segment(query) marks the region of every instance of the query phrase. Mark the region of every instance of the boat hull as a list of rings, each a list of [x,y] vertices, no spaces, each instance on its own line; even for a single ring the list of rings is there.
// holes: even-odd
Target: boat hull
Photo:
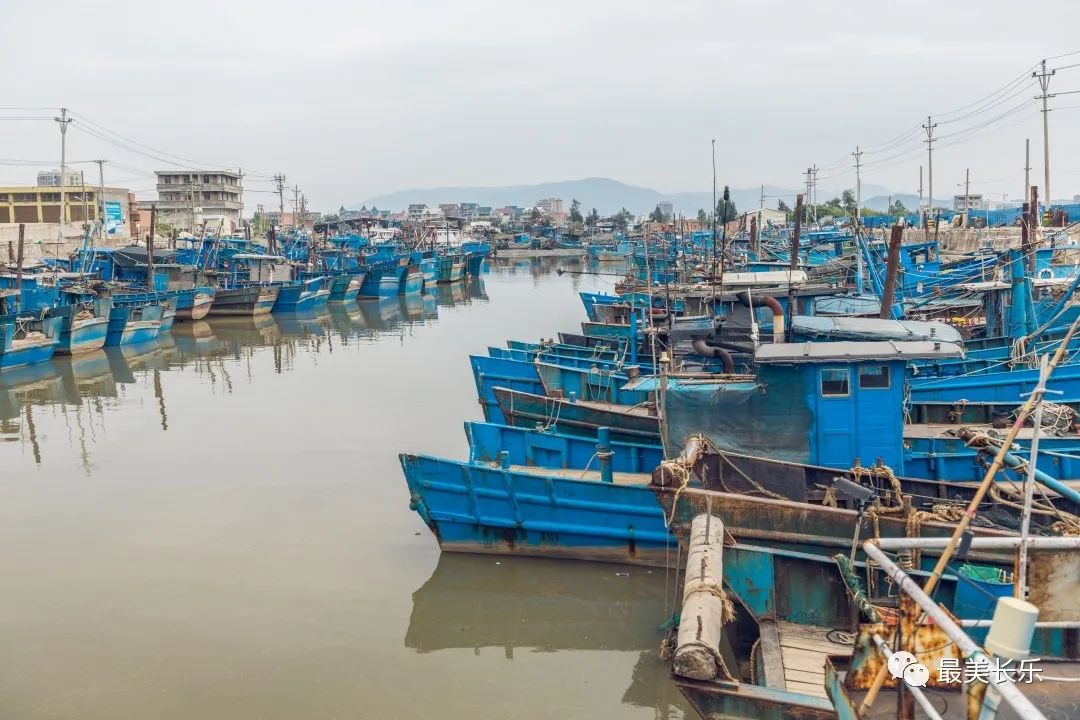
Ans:
[[[44,339],[39,342],[27,343],[21,346],[9,348],[0,354],[0,371],[3,371],[49,361],[53,357],[57,344],[56,340]]]
[[[464,463],[425,456],[402,454],[400,458],[410,492],[410,506],[429,525],[444,551],[573,559],[661,566],[676,543],[664,524],[664,517],[648,485],[625,485],[504,470],[490,465]]]
[[[202,292],[195,292],[191,300],[190,304],[182,303],[178,303],[176,310],[175,319],[178,321],[195,321],[200,320],[208,315],[213,304],[215,298],[214,294]]]
[[[270,313],[278,297],[280,286],[274,285],[254,285],[250,286],[217,291],[213,303],[207,313],[211,316],[258,316]]]
[[[424,284],[424,277],[422,273],[418,271],[411,271],[405,275],[402,282],[401,293],[406,295],[419,293],[423,290]]]
[[[73,355],[87,353],[100,349],[105,346],[109,321],[107,317],[93,317],[80,320],[71,320],[70,329],[62,329],[55,353],[59,355]]]

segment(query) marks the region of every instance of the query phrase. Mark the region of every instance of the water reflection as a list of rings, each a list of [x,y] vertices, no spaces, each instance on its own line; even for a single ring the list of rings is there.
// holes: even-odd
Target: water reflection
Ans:
[[[511,338],[533,341],[576,326],[584,314],[575,290],[609,290],[605,277],[555,273],[581,266],[573,261],[547,257],[535,262],[496,261],[481,281],[436,288],[433,293],[335,308],[305,317],[222,318],[175,325],[170,336],[149,347],[111,349],[0,375],[0,512],[5,541],[0,552],[0,574],[20,580],[0,596],[0,658],[5,671],[0,707],[19,718],[214,717],[272,720],[301,717],[580,718],[680,717],[682,704],[654,656],[664,609],[663,574],[619,576],[612,567],[444,556],[409,505],[395,453],[406,449],[456,457],[466,456],[461,421],[480,417],[466,355]]]
[[[657,718],[684,718],[685,702],[667,678],[665,664],[656,656],[661,633],[657,622],[665,615],[663,573],[593,564],[442,553],[431,577],[412,595],[412,611],[404,645],[423,654],[454,649],[471,649],[479,657],[485,648],[500,648],[506,660],[514,660],[516,651],[566,653],[571,664],[582,651],[603,651],[638,654],[632,676],[622,698],[623,703],[655,709]],[[583,673],[595,667],[596,655],[582,656]]]

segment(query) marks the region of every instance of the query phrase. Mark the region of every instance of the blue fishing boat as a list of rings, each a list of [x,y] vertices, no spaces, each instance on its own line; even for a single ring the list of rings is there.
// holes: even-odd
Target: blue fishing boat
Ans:
[[[30,316],[21,317],[17,314],[0,316],[0,372],[49,361],[53,356],[58,345],[62,318]]]
[[[479,277],[482,271],[483,265],[486,259],[490,254],[491,248],[487,241],[481,240],[467,240],[461,243],[460,248],[465,255],[466,272],[473,277]]]
[[[325,285],[325,276],[320,275],[311,277],[281,283],[277,298],[272,308],[272,312],[277,313],[302,312],[312,312],[327,305],[330,295],[330,290]]]
[[[437,258],[433,257],[421,257],[418,261],[418,266],[423,277],[425,291],[433,289],[437,283],[439,262]]]
[[[74,355],[92,352],[103,348],[106,341],[111,303],[107,298],[88,303],[75,305],[64,305],[49,310],[49,316],[61,318],[59,340],[55,353],[59,355]]]
[[[411,295],[419,293],[424,289],[425,281],[423,272],[418,266],[410,265],[406,268],[406,271],[402,278],[399,290],[399,294],[404,295]]]
[[[422,455],[402,454],[400,459],[410,494],[410,505],[431,529],[444,551],[531,555],[662,566],[673,544],[645,475],[636,476],[636,486],[626,485],[631,479],[622,475],[618,481],[602,482],[597,472],[591,473],[592,482],[581,478],[589,473],[578,470],[561,472],[544,469],[452,461]]]
[[[114,301],[110,310],[105,347],[111,347],[123,345],[138,345],[150,343],[157,339],[160,332],[165,307],[159,304],[119,304]]]

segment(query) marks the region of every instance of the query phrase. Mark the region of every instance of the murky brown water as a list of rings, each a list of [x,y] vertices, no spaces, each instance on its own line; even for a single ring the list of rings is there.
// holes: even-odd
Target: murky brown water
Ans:
[[[574,328],[584,316],[576,289],[610,289],[613,278],[553,275],[555,260],[498,263],[478,284],[442,289],[438,297],[422,301],[391,300],[303,321],[275,318],[175,326],[172,337],[145,354],[103,353],[0,378],[0,718],[605,718],[692,717],[654,656],[665,611],[664,573],[615,566],[441,555],[427,529],[411,510],[396,454],[405,449],[465,457],[462,421],[480,416],[466,355],[508,338],[536,339]]]

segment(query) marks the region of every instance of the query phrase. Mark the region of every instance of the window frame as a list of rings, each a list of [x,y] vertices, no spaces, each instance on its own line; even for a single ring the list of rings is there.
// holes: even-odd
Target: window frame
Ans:
[[[851,375],[849,367],[823,367],[819,372],[819,392],[822,398],[838,398],[851,396]],[[843,373],[846,391],[842,392],[826,392],[825,387],[827,373]]]
[[[887,390],[891,389],[891,367],[886,363],[878,364],[864,364],[859,366],[857,375],[858,379],[858,388],[861,390]],[[885,385],[874,385],[864,386],[862,379],[864,376],[863,370],[872,367],[880,368],[883,372],[879,374],[885,377]],[[876,375],[866,374],[865,377],[873,377]]]

